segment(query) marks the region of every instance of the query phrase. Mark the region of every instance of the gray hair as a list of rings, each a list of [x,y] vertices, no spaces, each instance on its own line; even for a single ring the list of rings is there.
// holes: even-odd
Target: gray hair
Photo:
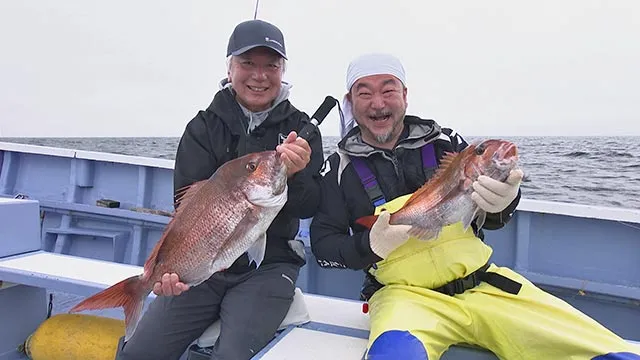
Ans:
[[[234,56],[235,55],[231,55],[226,58],[227,73],[228,72],[230,72],[232,63],[232,59]],[[286,59],[285,59],[281,57],[280,59],[281,63],[282,75],[284,75],[286,71],[287,63]]]

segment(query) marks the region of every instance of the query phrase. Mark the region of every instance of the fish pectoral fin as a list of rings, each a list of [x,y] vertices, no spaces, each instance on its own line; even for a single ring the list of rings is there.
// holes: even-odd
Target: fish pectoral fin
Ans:
[[[258,224],[259,218],[253,213],[253,209],[249,208],[245,212],[240,222],[236,224],[235,228],[231,234],[229,234],[224,244],[210,264],[210,268],[211,274],[224,270],[231,266],[238,259],[237,248],[238,242],[243,241],[244,237],[250,229]],[[264,256],[264,250],[263,248],[260,262]]]
[[[465,214],[461,220],[464,230],[466,231],[474,220],[475,219],[479,229],[482,225],[483,225],[486,219],[486,212],[480,209],[481,208],[476,208],[476,210],[472,212]]]
[[[476,224],[478,228],[481,228],[484,224],[486,220],[486,212],[483,210],[478,210],[478,212],[476,220]]]
[[[263,233],[256,241],[247,251],[249,259],[249,266],[252,262],[256,262],[256,268],[259,267],[264,258],[266,246],[266,233]]]
[[[440,233],[441,229],[426,229],[421,227],[415,226],[413,226],[408,232],[408,234],[415,238],[419,240],[425,240],[423,241],[434,239],[438,237]]]

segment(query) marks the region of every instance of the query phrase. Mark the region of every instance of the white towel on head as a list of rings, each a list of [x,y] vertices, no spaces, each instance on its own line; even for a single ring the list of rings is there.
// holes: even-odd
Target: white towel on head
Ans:
[[[347,92],[349,92],[354,83],[359,79],[367,76],[383,74],[389,74],[397,77],[406,87],[406,77],[404,68],[399,59],[390,54],[378,53],[372,53],[359,56],[350,63],[347,70],[346,85]]]
[[[388,74],[397,77],[406,87],[406,76],[404,68],[399,59],[390,54],[378,53],[370,53],[358,57],[349,64],[346,77],[346,89],[348,94],[354,83],[358,80],[364,77],[373,75]],[[342,108],[340,132],[342,138],[357,124],[352,113],[352,105],[345,94],[342,101]]]
[[[355,119],[353,116],[351,108],[352,108],[351,102],[348,99],[346,93],[343,97],[342,102],[340,118],[341,122],[340,125],[340,135],[343,139],[349,131],[355,126]]]

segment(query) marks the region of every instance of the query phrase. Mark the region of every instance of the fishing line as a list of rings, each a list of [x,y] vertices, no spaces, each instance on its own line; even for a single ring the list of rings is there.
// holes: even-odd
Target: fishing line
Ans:
[[[254,20],[257,19],[257,15],[259,3],[259,0],[256,0],[255,8],[254,13]]]

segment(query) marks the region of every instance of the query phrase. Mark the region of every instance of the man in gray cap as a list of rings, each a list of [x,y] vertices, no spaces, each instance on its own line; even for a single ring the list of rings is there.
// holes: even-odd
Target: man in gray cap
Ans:
[[[228,73],[207,109],[199,112],[187,125],[176,153],[174,177],[174,191],[200,180],[209,178],[223,163],[246,154],[275,148],[288,165],[288,201],[267,232],[265,258],[257,269],[245,253],[227,270],[215,274],[202,284],[189,289],[176,274],[165,274],[161,283],[156,283],[154,293],[158,295],[142,318],[133,335],[119,352],[117,359],[178,359],[192,342],[197,338],[213,323],[220,320],[220,334],[212,351],[211,359],[246,360],[257,354],[274,336],[291,305],[300,268],[305,264],[303,248],[299,241],[294,240],[298,230],[299,219],[313,217],[319,202],[319,171],[323,163],[322,140],[318,129],[309,142],[296,135],[309,121],[309,117],[294,107],[288,100],[290,85],[282,81],[287,58],[283,33],[272,24],[259,20],[250,20],[238,24],[230,37],[227,50]]]

